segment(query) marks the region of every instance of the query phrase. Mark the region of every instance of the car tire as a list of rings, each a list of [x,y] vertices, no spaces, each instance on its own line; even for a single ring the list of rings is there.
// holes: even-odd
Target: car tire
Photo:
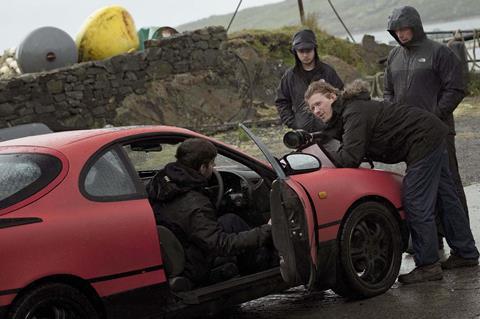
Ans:
[[[68,319],[99,319],[98,314],[87,297],[78,290],[70,286],[59,283],[50,283],[34,288],[26,293],[15,301],[8,317],[12,319],[23,319],[44,318],[55,319],[59,318]]]
[[[334,291],[338,294],[345,297],[355,299],[371,297],[384,293],[393,285],[398,275],[402,258],[402,238],[398,221],[386,206],[377,202],[366,202],[355,207],[344,223],[340,234],[336,284]]]

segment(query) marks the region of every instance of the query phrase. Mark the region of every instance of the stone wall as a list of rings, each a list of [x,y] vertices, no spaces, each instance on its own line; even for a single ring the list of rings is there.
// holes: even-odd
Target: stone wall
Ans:
[[[107,124],[121,125],[154,123],[187,126],[229,120],[236,111],[230,110],[222,98],[220,105],[215,104],[215,93],[210,88],[216,86],[240,97],[239,86],[234,67],[235,57],[231,52],[222,49],[227,34],[222,27],[212,27],[192,32],[188,32],[156,42],[151,42],[145,51],[119,55],[106,60],[82,63],[70,67],[47,72],[21,75],[10,80],[0,81],[0,127],[4,127],[33,122],[43,122],[55,130],[101,127]],[[203,101],[196,94],[194,98],[189,97],[189,89],[194,93],[197,87]],[[215,109],[204,111],[206,105]],[[191,104],[181,105],[187,102]]]

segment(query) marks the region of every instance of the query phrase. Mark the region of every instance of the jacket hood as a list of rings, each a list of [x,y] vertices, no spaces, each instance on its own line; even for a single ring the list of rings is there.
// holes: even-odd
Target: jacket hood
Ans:
[[[345,101],[353,99],[370,99],[370,84],[367,82],[363,80],[357,79],[350,83],[346,85],[346,86],[342,94],[342,97]]]
[[[177,162],[166,164],[165,168],[157,173],[147,186],[147,191],[150,202],[166,202],[180,195],[188,192],[192,190],[197,190],[202,192],[208,183],[207,179],[197,171],[181,164]]]
[[[407,47],[411,46],[420,41],[426,38],[421,19],[419,14],[417,10],[410,6],[404,6],[399,8],[394,9],[392,13],[389,17],[387,30],[398,43],[403,46]],[[413,36],[412,40],[407,43],[402,44],[394,31],[405,27],[412,28],[413,32]]]
[[[311,30],[307,29],[299,31],[295,33],[292,39],[292,49],[291,47],[292,52],[293,52],[298,49],[312,49],[317,48],[317,45],[315,33]]]
[[[333,111],[331,120],[326,124],[328,129],[329,128],[336,126],[344,110],[346,105],[350,102],[354,100],[370,100],[370,86],[368,82],[361,80],[356,80],[351,83],[347,85],[341,95],[339,95],[332,105],[332,111]]]
[[[317,43],[315,34],[312,30],[306,29],[296,32],[292,39],[292,43],[291,52],[295,58],[295,67],[298,68],[302,66],[301,62],[298,57],[296,51],[298,49],[315,49],[315,57],[316,67],[318,67],[320,61],[318,56],[317,47]]]

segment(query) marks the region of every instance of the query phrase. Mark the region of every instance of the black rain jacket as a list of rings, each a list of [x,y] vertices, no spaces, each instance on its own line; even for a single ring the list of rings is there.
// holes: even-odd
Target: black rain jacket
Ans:
[[[315,55],[316,67],[310,71],[304,71],[301,62],[298,58],[296,52],[291,50],[295,57],[295,66],[287,70],[283,76],[277,91],[277,96],[275,102],[277,109],[281,119],[282,123],[293,129],[303,129],[310,132],[315,132],[323,129],[323,123],[312,115],[306,107],[304,99],[304,95],[310,83],[322,79],[339,89],[343,89],[344,85],[342,81],[334,69],[329,65],[320,61],[315,47]],[[307,80],[306,72],[312,72],[311,77],[311,81]]]
[[[375,161],[392,164],[404,161],[409,165],[423,158],[431,152],[441,144],[448,132],[447,126],[434,115],[421,109],[400,104],[395,104],[385,101],[372,101],[368,92],[362,91],[348,99],[339,98],[332,104],[333,112],[332,119],[327,123],[324,133],[328,136],[338,139],[341,143],[339,149],[331,154],[334,161],[339,167],[357,168],[365,157]]]
[[[455,134],[453,112],[465,95],[465,86],[461,62],[455,54],[446,46],[426,38],[420,16],[414,7],[406,6],[394,10],[388,21],[388,31],[400,45],[391,50],[387,62],[384,81],[384,98],[389,101],[417,106],[435,114],[449,126],[450,134]],[[404,27],[409,27],[413,29],[413,39],[407,43],[401,44],[394,30]]]
[[[210,199],[210,195],[206,190],[207,182],[206,178],[196,171],[177,162],[166,164],[164,169],[158,172],[147,186],[149,199],[153,207],[157,224],[163,225],[170,229],[180,241],[185,250],[186,260],[184,275],[198,284],[205,283],[208,279],[209,272],[212,267],[213,259],[218,256],[232,256],[241,254],[248,250],[255,249],[262,246],[271,239],[271,230],[270,225],[263,225],[252,230],[239,233],[225,233],[217,221],[217,212]]]

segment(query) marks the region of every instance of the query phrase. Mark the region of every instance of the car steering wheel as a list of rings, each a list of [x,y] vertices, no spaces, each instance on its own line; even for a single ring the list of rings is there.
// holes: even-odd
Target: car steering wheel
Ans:
[[[212,174],[215,178],[218,186],[215,203],[215,207],[219,210],[220,206],[223,196],[224,192],[224,183],[220,173],[215,169],[213,169],[213,174]]]

